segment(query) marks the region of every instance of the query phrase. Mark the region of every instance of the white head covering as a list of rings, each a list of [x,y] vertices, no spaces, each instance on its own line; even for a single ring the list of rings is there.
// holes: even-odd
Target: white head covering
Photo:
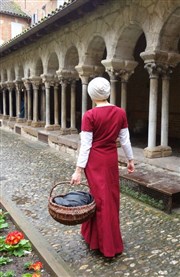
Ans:
[[[96,100],[104,100],[108,98],[110,94],[110,84],[108,80],[102,77],[97,77],[95,78],[89,82],[88,87],[88,93],[91,98],[91,99]]]

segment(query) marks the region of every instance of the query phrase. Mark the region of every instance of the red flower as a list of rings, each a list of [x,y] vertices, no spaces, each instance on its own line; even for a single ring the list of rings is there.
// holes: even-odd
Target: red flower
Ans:
[[[35,269],[33,270],[38,271],[43,268],[43,266],[41,262],[35,262],[35,263],[30,265],[29,268],[30,269]],[[35,275],[34,277],[36,277]]]
[[[23,238],[24,240],[24,236],[21,232],[17,231],[15,231],[10,233],[6,236],[5,243],[11,245],[15,245],[19,243]]]

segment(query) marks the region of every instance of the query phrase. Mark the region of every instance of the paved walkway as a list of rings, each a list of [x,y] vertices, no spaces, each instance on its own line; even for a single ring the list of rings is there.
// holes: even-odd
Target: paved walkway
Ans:
[[[139,202],[125,195],[121,195],[121,228],[125,245],[125,250],[123,254],[111,260],[106,259],[93,251],[89,251],[88,248],[80,236],[80,226],[65,226],[56,222],[49,216],[47,208],[49,193],[55,179],[59,181],[69,180],[75,168],[75,161],[70,155],[57,151],[42,143],[28,140],[16,134],[7,132],[0,129],[1,159],[1,189],[6,196],[13,201],[25,216],[31,226],[35,226],[52,247],[53,251],[63,259],[76,276],[83,277],[95,276],[108,277],[114,276],[127,277],[125,276],[136,277],[144,276],[153,277],[179,277],[180,261],[180,220],[179,215],[175,213],[168,215],[161,212]],[[60,190],[64,192],[68,185],[62,185]],[[65,277],[60,273],[59,277]]]

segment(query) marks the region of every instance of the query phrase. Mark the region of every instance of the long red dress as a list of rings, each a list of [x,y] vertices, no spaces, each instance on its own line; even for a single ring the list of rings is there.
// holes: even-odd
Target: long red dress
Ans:
[[[107,105],[109,106],[96,107],[86,112],[83,117],[82,124],[82,131],[93,132],[93,138],[92,147],[90,151],[89,158],[85,169],[85,173],[87,178],[91,193],[94,197],[97,205],[96,214],[92,219],[82,224],[81,233],[85,240],[89,245],[90,249],[99,249],[104,256],[108,257],[112,257],[119,253],[122,253],[123,249],[123,243],[120,230],[119,213],[120,198],[119,183],[118,161],[116,141],[120,130],[128,127],[125,110],[113,105]]]

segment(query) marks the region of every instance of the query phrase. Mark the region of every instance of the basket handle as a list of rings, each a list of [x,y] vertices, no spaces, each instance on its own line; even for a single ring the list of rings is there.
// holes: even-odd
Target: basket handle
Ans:
[[[52,194],[52,193],[55,188],[59,185],[63,184],[67,184],[71,185],[69,181],[62,181],[64,182],[60,182],[56,183],[54,182],[55,185],[51,188],[50,195],[51,198]],[[89,187],[88,186],[86,183],[82,182],[79,184],[82,185]]]

